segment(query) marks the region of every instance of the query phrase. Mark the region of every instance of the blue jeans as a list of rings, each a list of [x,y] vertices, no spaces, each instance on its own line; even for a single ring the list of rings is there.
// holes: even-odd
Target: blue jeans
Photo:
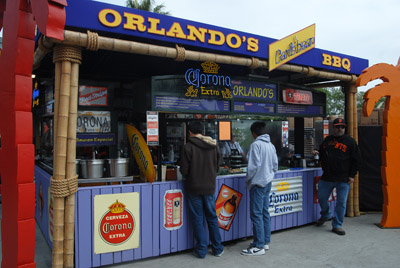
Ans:
[[[253,226],[253,241],[251,245],[259,248],[263,248],[265,244],[270,244],[271,234],[270,215],[268,211],[269,207],[269,199],[271,188],[271,182],[265,187],[253,186],[250,190],[250,216]]]
[[[343,182],[332,182],[321,180],[318,183],[318,199],[321,209],[321,218],[326,219],[331,218],[331,213],[328,200],[330,195],[332,192],[333,188],[337,187],[336,188],[337,197],[335,209],[335,214],[332,223],[332,228],[341,228],[343,223],[346,210],[347,199],[350,187],[350,184]]]
[[[190,212],[193,229],[194,236],[196,241],[195,246],[195,250],[198,255],[203,258],[205,257],[208,251],[205,229],[204,228],[204,215],[207,222],[211,244],[213,254],[217,254],[221,253],[224,249],[221,239],[216,212],[215,203],[215,199],[214,195],[194,195],[187,193],[188,208]]]

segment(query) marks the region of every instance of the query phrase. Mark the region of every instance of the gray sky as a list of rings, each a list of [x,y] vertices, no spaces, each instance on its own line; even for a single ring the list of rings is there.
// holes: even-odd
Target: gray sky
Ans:
[[[312,24],[316,23],[316,47],[322,49],[353,56],[368,59],[370,66],[382,62],[395,65],[400,55],[400,29],[399,24],[400,0],[307,0],[297,1],[281,0],[277,1],[263,0],[155,0],[157,5],[163,3],[172,16],[264,36],[279,39],[287,36]],[[117,5],[125,6],[126,0],[96,0]]]
[[[316,23],[316,47],[369,60],[370,66],[382,62],[396,65],[400,54],[400,29],[399,25],[400,0],[310,0],[294,1],[282,0],[278,1],[256,0],[156,0],[156,4],[164,3],[166,10],[170,12],[172,16],[250,33],[273,38],[280,39],[312,24]],[[125,6],[126,0],[96,0],[109,3]]]

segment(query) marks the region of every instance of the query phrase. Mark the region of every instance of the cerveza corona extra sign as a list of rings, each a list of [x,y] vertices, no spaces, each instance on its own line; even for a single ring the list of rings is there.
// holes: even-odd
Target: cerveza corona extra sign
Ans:
[[[131,193],[111,194],[98,194],[94,196],[94,214],[94,229],[93,233],[94,237],[94,253],[99,254],[126,250],[140,247],[139,246],[140,226],[140,200],[138,192],[129,192]]]
[[[150,151],[145,140],[141,134],[134,126],[127,124],[126,127],[128,137],[133,154],[141,172],[142,172],[150,183],[152,183],[155,177],[155,171]]]
[[[199,97],[220,97],[224,99],[232,99],[232,95],[230,90],[231,84],[231,78],[228,76],[218,75],[219,65],[213,62],[208,61],[201,64],[203,70],[191,68],[186,71],[185,75],[185,79],[189,86],[186,91],[185,96],[194,98]]]
[[[291,60],[309,51],[315,47],[315,24],[310,26],[291,35],[273,43],[269,45],[269,71],[270,71]]]

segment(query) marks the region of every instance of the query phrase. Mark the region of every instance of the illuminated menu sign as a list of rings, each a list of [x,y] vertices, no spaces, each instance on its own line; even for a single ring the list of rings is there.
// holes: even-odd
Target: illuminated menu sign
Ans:
[[[238,98],[244,99],[261,100],[276,101],[276,88],[277,88],[276,84],[272,84],[263,82],[256,81],[238,80],[231,80],[231,93],[234,99],[240,99]]]
[[[289,89],[285,89],[281,92],[283,92],[283,102],[286,103],[298,104],[311,105],[313,104],[313,99],[312,92],[303,90]]]
[[[230,106],[229,101],[225,101],[202,99],[190,99],[181,97],[167,96],[155,96],[155,109],[170,110],[176,111],[177,110],[195,111],[214,112],[230,112]]]
[[[275,111],[274,106],[276,105],[269,103],[259,103],[243,102],[239,102],[235,101],[233,107],[233,111],[239,113],[248,113],[267,114],[273,114]]]

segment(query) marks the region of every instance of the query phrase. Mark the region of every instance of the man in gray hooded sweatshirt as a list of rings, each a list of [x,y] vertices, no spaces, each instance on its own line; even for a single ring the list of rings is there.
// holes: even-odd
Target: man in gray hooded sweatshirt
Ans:
[[[246,182],[250,195],[250,216],[253,226],[253,241],[248,248],[242,251],[241,254],[249,256],[263,255],[269,247],[271,233],[270,222],[270,215],[268,211],[269,205],[269,197],[271,189],[271,183],[278,168],[278,161],[275,147],[270,140],[270,136],[267,134],[265,122],[258,121],[252,124],[250,129],[255,140],[251,145],[250,149],[247,156],[248,164]]]

